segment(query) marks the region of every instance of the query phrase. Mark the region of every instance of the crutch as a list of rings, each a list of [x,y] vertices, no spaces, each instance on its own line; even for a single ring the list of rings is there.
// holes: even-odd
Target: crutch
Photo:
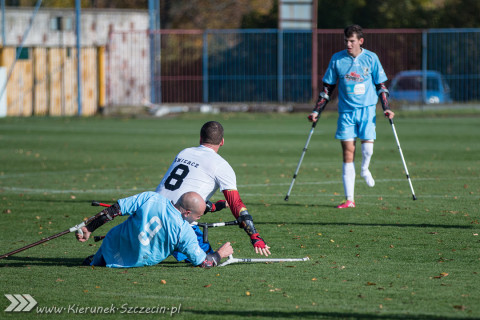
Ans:
[[[192,225],[197,225],[203,229],[203,242],[206,243],[208,242],[208,228],[211,228],[225,226],[238,225],[238,221],[236,220],[232,221],[225,222],[211,223],[201,223],[196,221],[191,224]]]
[[[36,242],[15,250],[7,253],[0,256],[0,259],[2,259],[28,249],[41,244],[59,237],[69,233],[78,231],[81,232],[81,228],[85,226],[98,217],[105,214],[103,211],[89,218],[85,221],[72,227],[61,232],[45,238],[40,240]]]
[[[302,162],[311,138],[313,134],[314,130],[315,127],[318,121],[318,120],[314,122],[313,122],[312,126],[302,153],[299,161],[293,176],[293,178],[288,191],[284,200],[287,201],[288,201],[290,194],[294,184]]]
[[[407,180],[408,180],[411,190],[413,198],[413,200],[416,200],[416,198],[412,183],[410,177],[405,160],[403,154],[398,137],[396,132],[395,127],[393,120],[394,119],[389,119],[394,135],[400,154],[401,158],[405,171]]]
[[[310,261],[309,257],[299,258],[242,258],[234,258],[231,254],[228,259],[224,262],[221,264],[217,266],[221,267],[226,266],[233,263],[252,263],[258,262],[262,263],[273,262],[291,262],[306,261]]]

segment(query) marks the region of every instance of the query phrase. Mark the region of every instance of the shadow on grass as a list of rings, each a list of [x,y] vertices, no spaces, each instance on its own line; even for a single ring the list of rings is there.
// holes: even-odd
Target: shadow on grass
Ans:
[[[30,266],[54,266],[77,267],[90,268],[90,266],[83,266],[82,263],[85,258],[53,258],[31,257],[24,257],[10,256],[1,260],[0,261],[0,268],[22,268]],[[170,268],[193,267],[190,263],[171,261],[164,261],[159,264],[155,266],[150,266],[153,267]],[[101,267],[95,267],[98,268],[103,268]],[[120,268],[114,268],[117,269],[122,269]]]
[[[62,199],[64,200],[58,199],[41,199],[31,198],[29,199],[22,199],[22,201],[29,202],[35,202],[56,203],[67,203],[65,204],[80,203],[84,204],[88,207],[89,206],[93,206],[90,204],[94,201],[95,201],[108,204],[114,204],[116,200],[108,199],[103,200],[99,199],[86,200],[84,199]]]
[[[24,257],[10,256],[1,260],[0,261],[0,268],[7,267],[16,267],[39,266],[58,266],[77,267],[81,266],[84,259],[80,258],[52,258],[30,257]]]
[[[183,313],[190,313],[198,315],[223,316],[245,317],[264,318],[281,318],[304,319],[411,319],[434,320],[441,319],[454,320],[467,319],[463,316],[457,317],[441,316],[437,315],[413,314],[370,314],[352,313],[304,311],[287,312],[281,311],[234,311],[230,310],[224,311],[206,311],[188,310]],[[480,318],[468,318],[469,319],[480,319]]]

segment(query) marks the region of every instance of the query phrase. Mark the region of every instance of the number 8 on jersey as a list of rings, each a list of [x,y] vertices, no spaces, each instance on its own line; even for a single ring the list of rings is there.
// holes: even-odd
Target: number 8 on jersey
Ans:
[[[168,177],[165,182],[165,188],[172,191],[176,190],[180,187],[183,182],[183,179],[188,175],[189,171],[189,167],[183,164],[180,164],[173,169],[171,173]]]

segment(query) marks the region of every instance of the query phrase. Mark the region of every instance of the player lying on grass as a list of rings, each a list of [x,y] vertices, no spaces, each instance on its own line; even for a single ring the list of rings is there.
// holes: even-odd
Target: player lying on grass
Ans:
[[[226,207],[226,202],[221,200],[213,204],[208,200],[220,189],[222,191],[232,213],[249,237],[256,253],[267,256],[270,254],[269,247],[261,237],[255,227],[253,220],[241,198],[237,190],[235,173],[229,163],[218,154],[219,148],[224,145],[224,130],[222,125],[214,120],[204,123],[200,131],[200,146],[187,148],[178,153],[176,157],[157,187],[155,191],[175,202],[184,192],[193,191],[201,195],[209,204],[209,212],[218,211]],[[199,244],[206,253],[213,252],[209,243],[203,243],[203,234],[198,226],[193,226],[198,239]],[[174,251],[174,257],[179,261],[186,259],[185,255]]]
[[[198,220],[204,213],[206,206],[204,199],[196,192],[187,192],[181,196],[175,205],[168,199],[155,192],[144,192],[139,194],[119,200],[113,205],[103,210],[104,215],[100,216],[81,229],[83,233],[77,233],[76,238],[83,243],[88,240],[92,232],[104,224],[112,220],[117,216],[129,216],[127,220],[111,229],[107,234],[101,246],[95,255],[87,258],[84,262],[85,265],[114,267],[120,268],[137,267],[153,265],[160,263],[175,251],[179,252],[185,255],[193,265],[204,267],[214,267],[223,259],[234,253],[230,242],[224,243],[216,252],[206,253],[200,248],[195,233],[191,227],[191,223]]]

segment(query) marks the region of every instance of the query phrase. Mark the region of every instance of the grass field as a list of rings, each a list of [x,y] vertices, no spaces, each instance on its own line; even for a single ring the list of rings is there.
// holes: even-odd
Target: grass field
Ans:
[[[356,209],[334,210],[343,199],[340,143],[333,138],[336,122],[336,114],[325,114],[315,130],[289,201],[284,199],[310,129],[304,114],[232,114],[210,115],[190,114],[168,119],[5,118],[0,120],[0,255],[69,228],[101,210],[90,206],[91,199],[111,203],[120,198],[155,188],[177,152],[185,147],[197,145],[199,128],[206,120],[217,120],[224,124],[226,145],[219,150],[236,171],[239,191],[261,234],[271,247],[274,258],[311,258],[308,262],[240,264],[206,270],[175,262],[171,257],[157,266],[132,269],[93,268],[79,266],[83,259],[98,249],[98,242],[79,243],[69,234],[0,261],[0,319],[79,319],[91,317],[157,319],[173,316],[186,319],[235,319],[243,317],[301,319],[480,319],[480,153],[478,141],[480,114],[435,116],[430,113],[409,113],[407,117],[399,112],[395,124],[418,200],[413,200],[390,124],[380,117],[377,122],[377,136],[371,170],[377,185],[370,189],[359,176],[360,154],[357,160]],[[213,247],[230,240],[239,259],[256,257],[248,238],[241,229],[235,227],[213,228],[209,233]],[[31,312],[4,312],[10,303],[4,294],[30,294],[38,303]],[[204,222],[228,221],[234,219],[228,210],[205,216]],[[114,225],[123,221],[122,217],[96,231],[101,235]],[[141,311],[133,307],[153,308],[150,314],[128,314]],[[99,306],[104,308],[115,313],[100,314]]]

